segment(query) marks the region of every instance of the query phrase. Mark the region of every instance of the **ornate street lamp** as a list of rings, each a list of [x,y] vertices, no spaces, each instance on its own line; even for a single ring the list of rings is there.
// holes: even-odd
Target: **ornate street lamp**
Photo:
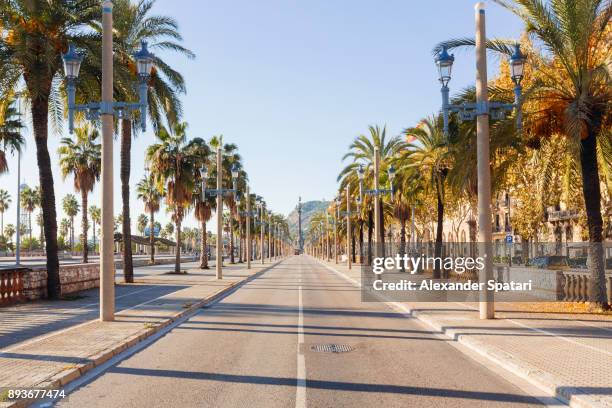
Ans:
[[[76,104],[76,82],[79,76],[81,64],[83,60],[84,56],[78,52],[73,44],[69,44],[67,52],[62,55],[68,100],[68,122],[70,135],[74,130],[74,114],[79,111],[84,112],[87,119],[91,121],[98,120],[100,115],[107,114],[113,115],[120,119],[126,118],[135,111],[139,111],[141,128],[143,132],[146,130],[146,110],[148,106],[147,85],[154,62],[154,56],[148,51],[146,42],[142,41],[140,50],[133,55],[137,68],[137,74],[139,82],[139,102],[134,103],[126,102],[92,102],[84,104]]]
[[[479,275],[479,281],[486,286],[486,282],[493,277],[492,229],[491,227],[492,217],[490,205],[491,199],[490,146],[489,119],[500,120],[504,119],[507,112],[515,111],[516,128],[520,130],[522,125],[521,106],[521,82],[523,78],[526,58],[522,55],[518,42],[514,47],[514,51],[509,60],[511,78],[515,85],[514,90],[514,103],[512,104],[489,100],[488,93],[486,49],[485,8],[484,2],[476,3],[475,11],[476,29],[476,67],[477,71],[476,92],[476,102],[457,105],[450,104],[448,83],[450,82],[454,57],[443,47],[435,60],[438,70],[442,96],[442,111],[444,131],[448,135],[449,116],[451,112],[457,112],[460,121],[471,120],[476,120],[476,136],[478,191],[478,241],[480,245],[479,253],[485,258],[485,266]],[[492,292],[486,289],[480,292],[480,319],[494,319],[494,301]]]

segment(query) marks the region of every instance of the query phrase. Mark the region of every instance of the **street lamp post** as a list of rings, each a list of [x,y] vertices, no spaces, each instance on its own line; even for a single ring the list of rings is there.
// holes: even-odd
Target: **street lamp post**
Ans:
[[[236,200],[238,196],[237,181],[239,173],[239,168],[235,163],[231,169],[233,188],[227,189],[222,189],[222,175],[223,175],[221,147],[218,147],[216,153],[217,189],[206,189],[206,181],[208,177],[208,170],[204,165],[199,169],[202,182],[202,200],[204,201],[207,195],[212,197],[216,197],[217,201],[217,233],[216,256],[215,266],[217,279],[222,279],[222,265],[223,255],[222,251],[223,243],[223,196],[233,195]]]
[[[246,249],[247,265],[247,269],[251,269],[252,244],[251,239],[251,228],[250,230],[251,222],[251,217],[256,218],[258,212],[252,212],[251,210],[250,189],[248,185],[246,188],[246,211],[238,213],[242,216],[246,217]],[[236,198],[239,205],[240,203],[240,195],[238,194]]]
[[[21,149],[17,149],[17,197],[16,208],[17,214],[16,227],[16,246],[15,248],[16,266],[20,266],[21,235],[20,233],[21,227],[21,201],[20,203],[21,197]],[[21,95],[19,94],[17,99],[18,103],[18,115],[21,116]],[[21,128],[18,131],[21,136]],[[4,231],[0,231],[0,234],[4,234]]]
[[[113,253],[114,235],[113,204],[113,148],[114,118],[122,119],[130,117],[134,111],[139,111],[142,130],[146,130],[147,84],[153,64],[153,55],[147,51],[147,42],[141,42],[141,50],[133,55],[135,60],[140,84],[139,89],[139,103],[113,102],[113,3],[109,0],[104,0],[102,6],[102,100],[81,105],[76,105],[76,81],[78,77],[83,56],[77,53],[74,45],[69,44],[68,52],[62,56],[67,84],[66,88],[68,99],[68,118],[69,132],[73,133],[75,112],[80,111],[84,112],[87,119],[94,121],[101,119],[102,127],[101,210],[100,265],[100,319],[105,322],[114,320],[115,303],[114,294],[114,277],[115,273]]]
[[[267,213],[268,217],[268,258],[271,262],[272,260],[272,231],[273,227],[272,218],[272,213],[269,209]]]
[[[489,117],[500,120],[505,117],[506,112],[516,111],[515,117],[517,130],[521,128],[521,107],[522,91],[521,84],[526,59],[521,52],[519,44],[515,45],[513,54],[510,58],[511,77],[515,85],[514,92],[515,99],[513,104],[488,100],[486,48],[485,7],[484,3],[480,2],[475,5],[476,35],[476,103],[468,103],[460,105],[451,105],[448,84],[450,80],[454,56],[449,55],[446,48],[442,48],[436,59],[439,72],[439,80],[442,85],[442,111],[444,127],[444,132],[448,133],[449,113],[457,112],[460,120],[476,120],[477,132],[477,164],[478,186],[478,238],[485,261],[485,267],[480,274],[479,281],[487,288],[486,282],[492,277],[493,261],[493,252],[491,247],[492,237],[491,190],[489,138]],[[486,289],[480,292],[480,319],[494,319],[494,308],[493,293]]]
[[[381,210],[379,198],[377,197],[385,194],[390,194],[392,200],[394,196],[394,191],[393,182],[395,174],[395,170],[394,166],[390,166],[388,170],[388,176],[390,187],[389,189],[383,189],[379,188],[380,153],[378,147],[374,147],[374,189],[369,190],[365,190],[365,194],[370,195],[374,197],[374,204],[375,248],[375,257],[380,257],[381,252],[379,246],[382,245],[383,239],[380,221]],[[359,202],[363,201],[362,195],[363,193],[363,183],[365,171],[361,165],[358,170],[358,176],[360,183],[360,198]]]

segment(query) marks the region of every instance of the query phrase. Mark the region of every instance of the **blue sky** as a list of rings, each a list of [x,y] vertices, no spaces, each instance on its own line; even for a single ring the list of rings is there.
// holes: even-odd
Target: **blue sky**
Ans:
[[[336,176],[343,165],[341,159],[351,141],[371,125],[386,125],[391,136],[439,109],[440,95],[431,49],[440,40],[457,37],[474,37],[474,2],[462,0],[233,0],[221,1],[199,0],[157,0],[154,13],[173,16],[179,23],[185,46],[196,53],[195,61],[165,53],[165,58],[186,76],[187,94],[183,96],[184,118],[189,124],[189,136],[208,138],[216,134],[224,134],[224,140],[238,145],[251,181],[251,190],[265,197],[272,210],[286,214],[292,210],[300,195],[305,200],[331,198],[336,190]],[[494,3],[487,2],[487,33],[489,37],[518,38],[523,27],[515,17]],[[451,91],[473,84],[475,63],[471,51],[457,53]],[[60,136],[52,135],[49,141],[54,173],[59,219],[64,217],[59,203],[65,194],[72,192],[72,179],[61,181],[56,154]],[[134,140],[132,186],[142,177],[145,145],[155,142],[154,135],[149,131]],[[21,165],[25,182],[32,186],[38,184],[34,141],[27,129],[28,145]],[[11,172],[0,177],[0,185],[16,198],[16,159],[9,159]],[[115,147],[115,214],[120,213],[119,142]],[[132,222],[144,208],[132,193]],[[15,203],[5,216],[5,224],[15,221]],[[99,191],[97,187],[89,202],[99,204]],[[156,217],[165,223],[170,217],[163,211]],[[188,215],[185,225],[196,226],[195,220]],[[490,72],[495,72],[496,61],[490,58]]]

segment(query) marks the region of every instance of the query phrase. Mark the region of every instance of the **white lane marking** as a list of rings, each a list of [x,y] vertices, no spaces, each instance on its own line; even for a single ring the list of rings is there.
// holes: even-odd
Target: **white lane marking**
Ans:
[[[303,308],[302,279],[302,265],[300,262],[299,273],[300,271],[298,294],[298,323],[297,362],[297,369],[296,400],[295,408],[306,408],[306,380],[305,357],[301,350],[304,343],[304,329]]]

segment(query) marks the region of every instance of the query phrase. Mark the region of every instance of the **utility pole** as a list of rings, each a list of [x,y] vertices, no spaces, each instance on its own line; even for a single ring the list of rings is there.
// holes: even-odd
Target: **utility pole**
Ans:
[[[102,135],[101,148],[102,152],[101,185],[102,189],[101,210],[100,264],[100,320],[105,321],[113,321],[115,309],[115,269],[113,251],[114,242],[113,175],[113,137],[114,129],[113,86],[113,4],[110,0],[105,0],[102,5],[102,86],[102,99],[100,109],[102,128]]]
[[[480,273],[479,281],[486,288],[480,292],[479,310],[481,319],[494,319],[494,312],[493,293],[486,289],[488,280],[491,279],[493,266],[493,257],[491,245],[492,241],[491,187],[489,137],[489,109],[482,109],[477,115],[477,160],[478,188],[478,241],[483,247],[479,253],[484,254],[485,262],[485,267]],[[477,69],[476,80],[476,106],[488,106],[488,102],[486,47],[485,6],[483,2],[478,2],[475,7],[476,31],[476,65]]]
[[[247,269],[251,269],[251,241],[250,226],[251,222],[250,221],[251,217],[250,194],[250,189],[247,184],[246,191],[246,201],[247,199],[246,208],[247,213],[246,220],[246,249],[247,265]]]
[[[380,214],[381,210],[380,206],[380,202],[378,198],[378,194],[373,195],[374,203],[374,223],[375,227],[374,254],[375,257],[380,257],[381,252],[379,246],[382,245],[381,236]],[[378,147],[374,147],[374,185],[373,187],[375,192],[378,192],[379,188],[379,181],[380,159],[380,153]]]
[[[351,229],[351,212],[350,197],[349,188],[350,184],[347,184],[346,189],[347,213],[346,212],[347,226],[347,241],[346,245],[347,257],[347,261],[349,270],[352,269],[351,256],[351,238],[352,234]]]
[[[219,192],[216,197],[217,201],[217,236],[216,257],[216,261],[215,265],[216,269],[216,279],[222,279],[223,245],[223,197],[221,192],[222,190],[222,175],[223,171],[222,164],[222,157],[221,146],[217,147],[216,158],[217,180],[217,191]]]

